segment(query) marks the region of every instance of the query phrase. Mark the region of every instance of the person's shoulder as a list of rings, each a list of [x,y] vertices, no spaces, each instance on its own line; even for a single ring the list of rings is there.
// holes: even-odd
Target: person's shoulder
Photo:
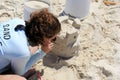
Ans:
[[[15,19],[12,19],[8,22],[19,23],[25,23],[23,19],[17,18],[13,18]]]

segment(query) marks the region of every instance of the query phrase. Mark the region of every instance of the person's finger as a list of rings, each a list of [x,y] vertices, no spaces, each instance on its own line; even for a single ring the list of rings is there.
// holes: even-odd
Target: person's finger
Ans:
[[[54,46],[54,43],[50,43],[49,46],[52,47]]]
[[[41,76],[39,70],[37,73],[38,80],[41,80]]]

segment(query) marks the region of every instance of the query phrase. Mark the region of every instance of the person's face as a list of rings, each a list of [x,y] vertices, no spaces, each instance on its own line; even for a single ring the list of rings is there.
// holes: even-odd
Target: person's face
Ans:
[[[44,39],[43,44],[47,44],[54,43],[56,41],[56,37],[57,35],[52,36],[54,37],[48,38],[44,37]]]

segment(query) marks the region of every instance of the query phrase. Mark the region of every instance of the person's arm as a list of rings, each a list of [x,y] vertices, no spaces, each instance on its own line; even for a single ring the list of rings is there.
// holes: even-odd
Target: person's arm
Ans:
[[[46,54],[43,50],[39,49],[36,53],[32,55],[26,65],[26,69],[30,69],[38,60],[43,58]]]
[[[0,80],[26,80],[24,77],[17,75],[0,75]]]
[[[14,59],[16,58],[12,59],[11,64],[12,68],[15,73],[20,75],[24,75],[24,73],[26,73],[37,61],[45,56],[46,54],[43,50],[39,49],[37,52],[29,57],[22,57],[18,58]]]
[[[51,43],[47,45],[42,46],[44,45],[42,45],[41,49],[40,49],[34,54],[29,57],[17,58],[12,60],[11,64],[13,69],[15,72],[16,73],[20,75],[22,75],[30,69],[39,59],[43,58],[46,54],[47,53],[52,49],[53,45],[53,43]]]

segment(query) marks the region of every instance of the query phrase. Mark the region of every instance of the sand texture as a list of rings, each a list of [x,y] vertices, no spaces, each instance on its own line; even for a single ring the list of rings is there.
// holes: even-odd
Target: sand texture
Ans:
[[[43,69],[44,73],[42,77],[42,80],[120,80],[120,0],[91,0],[90,11],[90,13],[83,19],[76,19],[68,17],[63,17],[66,19],[65,20],[61,22],[63,32],[66,30],[70,30],[67,28],[68,26],[73,27],[77,30],[79,34],[78,37],[79,47],[78,54],[73,57],[73,58],[66,60],[60,59],[57,57],[53,55],[48,55],[44,57],[44,59],[37,62],[34,67],[38,70],[42,71]],[[1,0],[0,3],[0,23],[16,17],[20,17],[18,18],[24,19],[23,15],[24,3],[26,1],[20,0]],[[65,0],[50,0],[51,9],[53,13],[57,16],[64,10],[65,4]],[[62,33],[60,34],[65,34],[63,33]]]

